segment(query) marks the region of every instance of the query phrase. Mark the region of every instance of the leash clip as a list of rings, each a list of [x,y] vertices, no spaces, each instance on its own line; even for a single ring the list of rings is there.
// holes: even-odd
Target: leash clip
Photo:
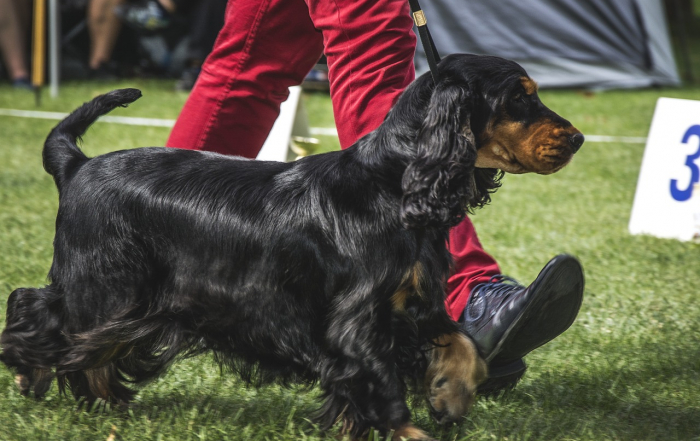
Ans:
[[[414,23],[419,27],[424,26],[427,24],[427,20],[422,10],[420,10],[413,13],[413,15]]]
[[[440,58],[427,26],[427,20],[424,13],[419,4],[418,0],[408,0],[413,20],[417,28],[420,40],[423,46],[434,83],[437,84],[439,79],[437,66],[440,61]]]

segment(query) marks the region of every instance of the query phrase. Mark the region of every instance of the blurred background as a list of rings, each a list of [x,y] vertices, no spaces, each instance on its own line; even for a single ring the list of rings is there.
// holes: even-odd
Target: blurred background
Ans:
[[[183,90],[191,89],[203,60],[207,56],[222,25],[227,0],[156,0],[144,1],[112,0],[62,0],[56,1],[0,0],[0,48],[5,77],[17,87],[26,87],[31,83],[29,74],[40,63],[46,77],[54,64],[60,80],[112,80],[120,78],[179,78],[176,88]],[[36,30],[43,22],[44,32]]]
[[[590,89],[671,86],[693,83],[700,74],[700,3],[696,0],[543,1],[435,0],[423,4],[438,51],[442,54],[461,52],[493,54],[516,60],[544,87],[573,87]],[[222,24],[227,0],[0,0],[0,26],[1,78],[20,88],[31,86],[30,73],[37,67],[44,71],[44,83],[49,81],[51,67],[55,66],[59,81],[84,80],[112,80],[120,78],[152,78],[177,79],[174,88],[187,91],[191,88]],[[326,71],[323,58],[308,77],[304,88],[311,90],[328,90]],[[416,69],[421,74],[428,69],[420,44],[416,56]],[[36,5],[41,5],[43,20],[31,16]],[[40,23],[46,28],[43,33],[33,32]]]

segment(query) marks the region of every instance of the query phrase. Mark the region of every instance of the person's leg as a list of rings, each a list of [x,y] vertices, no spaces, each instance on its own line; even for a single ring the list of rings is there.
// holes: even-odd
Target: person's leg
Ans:
[[[121,28],[121,21],[115,13],[115,8],[125,0],[90,0],[88,4],[87,13],[87,20],[91,43],[89,62],[90,69],[97,70],[104,64],[110,61],[113,49]]]
[[[323,49],[322,35],[315,29],[304,0],[231,0],[227,5],[225,23],[211,53],[207,58],[197,81],[167,142],[166,146],[200,150],[206,150],[254,158],[261,148],[279,113],[280,104],[288,97],[288,87],[301,83],[306,74],[320,57]]]
[[[472,290],[478,285],[487,282],[494,276],[500,274],[500,270],[496,260],[484,250],[477,236],[476,230],[469,218],[465,217],[463,221],[450,231],[449,242],[448,246],[453,257],[455,270],[448,280],[446,303],[448,314],[456,321],[460,322]]]
[[[409,13],[408,3],[404,0],[340,0],[336,1],[306,0],[313,23],[323,34],[325,52],[328,62],[330,87],[335,118],[341,146],[346,149],[361,137],[379,126],[399,95],[415,77],[413,61],[416,39],[412,29],[413,23]]]
[[[253,157],[257,154],[279,112],[279,103],[286,98],[288,86],[299,84],[320,56],[323,46],[328,59],[332,98],[341,145],[345,148],[380,125],[397,97],[414,78],[413,56],[416,41],[407,5],[403,0],[335,2],[308,0],[308,8],[298,0],[235,1],[229,2],[226,22],[211,54],[203,65],[201,74],[167,143],[171,147],[211,150]]]
[[[189,7],[188,13],[191,17],[191,24],[185,59],[185,66],[178,81],[175,86],[176,90],[189,91],[193,88],[201,70],[201,66],[213,47],[219,32],[223,27],[227,0],[203,0]]]
[[[170,13],[175,13],[178,9],[178,5],[182,3],[183,2],[177,2],[173,0],[158,0],[158,2],[164,9]]]
[[[10,78],[14,81],[28,78],[29,74],[28,65],[26,57],[26,37],[25,33],[27,24],[26,19],[22,13],[26,2],[14,0],[0,0],[0,49]]]
[[[563,255],[557,256],[548,263],[533,282],[526,287],[501,274],[497,263],[482,247],[470,219],[466,219],[451,230],[449,247],[454,259],[455,270],[448,280],[446,307],[451,316],[473,340],[489,364],[489,379],[479,387],[479,393],[492,394],[515,386],[526,370],[525,355],[563,333],[573,322],[581,305],[584,283],[581,266],[574,257]]]
[[[207,55],[211,52],[219,32],[223,28],[224,22],[224,13],[226,9],[226,0],[203,0],[194,5],[191,11],[192,21],[190,32],[190,40],[188,44],[187,55],[187,61],[195,63],[200,67]]]

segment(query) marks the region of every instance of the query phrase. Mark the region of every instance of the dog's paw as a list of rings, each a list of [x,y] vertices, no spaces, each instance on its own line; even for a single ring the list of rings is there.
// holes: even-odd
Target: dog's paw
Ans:
[[[392,437],[392,441],[436,441],[432,437],[422,430],[409,423],[406,425],[394,431]]]
[[[487,377],[487,364],[479,355],[475,345],[466,337],[460,333],[456,333],[442,336],[436,342],[439,346],[432,350],[431,361],[426,374],[425,383],[426,397],[430,408],[431,414],[440,425],[455,422],[467,414],[473,403],[477,388]]]
[[[19,374],[15,376],[15,383],[21,395],[26,396],[29,394],[31,383],[29,377],[25,375]]]
[[[20,394],[24,396],[29,396],[33,389],[35,399],[36,398],[42,398],[50,387],[54,377],[54,375],[50,370],[44,369],[32,369],[30,375],[19,374],[15,376],[15,384],[19,390]]]

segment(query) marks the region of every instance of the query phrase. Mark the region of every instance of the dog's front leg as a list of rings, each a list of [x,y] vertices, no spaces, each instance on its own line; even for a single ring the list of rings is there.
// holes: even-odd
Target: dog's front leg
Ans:
[[[431,439],[426,433],[411,424],[409,410],[405,400],[405,387],[398,374],[393,353],[394,340],[391,313],[391,303],[385,300],[391,295],[381,296],[369,289],[355,290],[350,294],[339,296],[329,321],[326,337],[327,350],[321,374],[321,384],[325,393],[322,421],[327,428],[338,420],[342,421],[342,431],[355,439],[366,437],[372,427],[385,435],[393,431],[396,441],[402,438],[418,440]]]
[[[441,277],[426,277],[427,274],[440,274],[439,269],[429,266],[438,259],[427,259],[423,264],[414,266],[420,271],[414,271],[409,291],[412,295],[397,296],[404,299],[399,305],[398,311],[409,311],[417,332],[419,340],[432,346],[429,355],[429,361],[423,382],[427,400],[432,414],[438,423],[456,422],[465,415],[471,407],[477,386],[487,378],[487,364],[479,354],[474,343],[460,332],[456,324],[447,314],[444,302],[444,288]]]
[[[327,428],[337,421],[341,421],[341,434],[350,436],[353,440],[364,439],[368,436],[370,429],[376,429],[383,435],[393,432],[392,439],[398,441],[403,440],[432,440],[429,435],[411,423],[409,410],[405,401],[405,393],[397,375],[392,371],[393,365],[376,360],[367,359],[363,362],[354,358],[339,357],[332,361],[325,371],[321,383],[324,390],[325,399],[322,420]]]
[[[440,336],[435,342],[437,346],[431,351],[429,364],[424,381],[426,396],[432,415],[438,423],[443,424],[457,421],[467,414],[472,405],[478,384],[486,380],[488,372],[487,364],[479,354],[474,343],[461,333],[457,332]]]

